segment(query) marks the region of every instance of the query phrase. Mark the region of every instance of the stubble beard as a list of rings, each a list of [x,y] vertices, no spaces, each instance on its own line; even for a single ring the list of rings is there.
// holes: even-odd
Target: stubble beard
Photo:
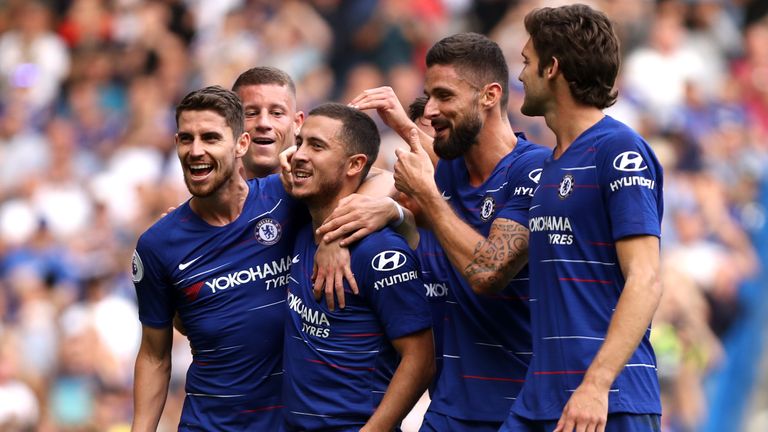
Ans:
[[[193,185],[187,174],[185,173],[184,179],[188,190],[191,195],[197,198],[206,198],[212,196],[217,192],[231,179],[234,172],[234,163],[222,171],[220,177],[213,179],[213,183],[209,185],[205,185],[201,186]]]
[[[482,121],[477,113],[473,113],[467,117],[465,121],[456,124],[449,132],[447,138],[435,138],[434,143],[434,151],[439,158],[446,160],[452,160],[457,158],[466,154],[473,145],[477,144],[477,137],[482,127]]]

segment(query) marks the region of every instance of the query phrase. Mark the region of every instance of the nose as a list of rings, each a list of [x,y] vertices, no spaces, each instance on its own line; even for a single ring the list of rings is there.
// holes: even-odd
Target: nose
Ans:
[[[431,119],[437,117],[439,114],[439,110],[437,109],[437,105],[434,101],[433,98],[429,97],[426,103],[424,108],[424,112],[423,116],[427,119]]]
[[[198,157],[204,155],[204,143],[200,137],[196,137],[192,142],[189,147],[189,155],[193,157]]]
[[[272,127],[269,115],[266,110],[262,110],[256,117],[255,120],[256,124],[256,128],[262,130],[270,130]]]
[[[295,153],[291,156],[291,162],[295,164],[295,163],[300,161],[303,162],[307,160],[307,149],[306,151],[307,146],[305,145],[299,145]]]

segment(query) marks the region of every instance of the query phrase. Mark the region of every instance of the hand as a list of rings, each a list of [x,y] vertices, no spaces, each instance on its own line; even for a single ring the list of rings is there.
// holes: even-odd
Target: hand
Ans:
[[[162,218],[169,214],[171,212],[177,208],[173,206],[170,206],[165,212],[161,214],[160,218]]]
[[[338,206],[317,230],[317,234],[321,236],[324,242],[332,242],[340,239],[339,246],[345,247],[382,228],[399,216],[397,209],[389,197],[374,197],[358,194],[352,194],[340,200]]]
[[[428,155],[421,144],[418,132],[416,128],[412,128],[409,134],[408,145],[409,143],[409,150],[397,149],[395,151],[397,158],[394,168],[394,173],[395,187],[400,191],[414,198],[421,194],[430,193],[437,193],[437,187],[434,180],[434,168]]]
[[[406,138],[411,128],[416,126],[411,120],[395,94],[392,88],[388,86],[378,87],[379,88],[368,89],[356,96],[349,104],[351,106],[361,110],[375,109],[386,125],[391,128],[402,137]]]
[[[334,311],[334,292],[339,302],[339,308],[343,309],[345,305],[344,278],[348,282],[353,294],[358,294],[359,291],[350,266],[350,255],[348,249],[340,247],[337,241],[329,243],[321,242],[315,255],[315,258],[312,277],[313,283],[313,290],[316,301],[319,301],[324,293],[328,309]]]
[[[582,383],[571,396],[564,408],[556,428],[553,432],[570,432],[574,431],[581,432],[604,432],[607,421],[608,409],[608,391],[602,390],[595,386],[587,383]]]
[[[286,191],[289,192],[292,190],[291,163],[291,159],[293,155],[297,150],[297,146],[294,145],[287,148],[279,153],[279,160],[281,169],[280,174],[280,178],[283,185]]]

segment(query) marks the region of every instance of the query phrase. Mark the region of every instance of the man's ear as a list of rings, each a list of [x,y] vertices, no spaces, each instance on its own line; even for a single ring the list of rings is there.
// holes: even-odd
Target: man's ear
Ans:
[[[248,132],[243,132],[238,138],[235,145],[235,154],[237,158],[243,157],[247,152],[251,141],[250,136]]]
[[[554,78],[560,71],[559,66],[559,62],[557,58],[553,56],[551,59],[550,63],[544,68],[544,74],[546,78]]]
[[[348,157],[346,176],[352,177],[360,174],[363,170],[367,162],[367,156],[363,154],[356,154]]]
[[[490,108],[499,103],[500,103],[503,92],[502,86],[498,83],[494,82],[484,86],[483,93],[481,97],[481,103],[484,108]]]
[[[294,118],[295,133],[297,136],[300,130],[300,129],[303,124],[305,119],[305,115],[303,111],[298,111],[297,113],[296,111]]]

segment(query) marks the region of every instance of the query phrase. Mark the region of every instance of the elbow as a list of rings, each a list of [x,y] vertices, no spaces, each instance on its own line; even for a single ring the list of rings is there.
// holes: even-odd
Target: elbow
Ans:
[[[486,277],[484,278],[468,279],[470,283],[471,288],[475,294],[480,295],[491,295],[499,293],[504,287],[499,278],[491,277]]]

